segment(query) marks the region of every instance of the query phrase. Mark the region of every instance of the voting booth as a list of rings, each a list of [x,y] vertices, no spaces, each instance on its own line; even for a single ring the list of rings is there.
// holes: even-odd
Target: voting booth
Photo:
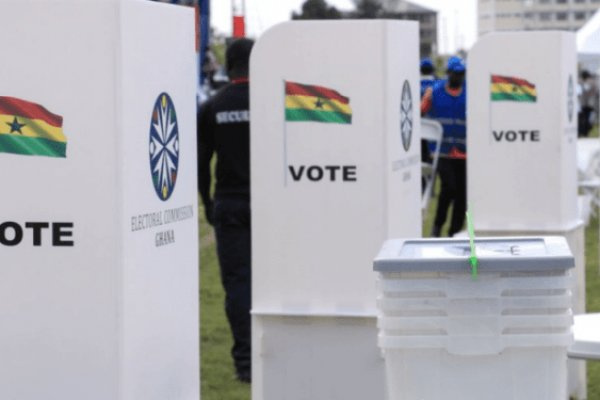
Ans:
[[[481,38],[470,51],[467,71],[468,93],[467,107],[468,119],[468,203],[472,211],[474,228],[478,236],[551,235],[565,235],[575,259],[574,313],[585,313],[584,225],[578,218],[576,145],[577,135],[577,111],[575,87],[577,81],[575,39],[573,33],[557,32],[526,32],[492,33]],[[584,363],[573,361],[570,367],[570,394],[578,398],[585,398],[586,386]]]
[[[199,399],[199,336],[196,160],[194,15],[192,9],[146,1],[0,0],[4,51],[10,55],[0,67],[0,167],[3,171],[0,229],[0,398],[21,400]]]
[[[364,398],[383,400],[385,396],[383,360],[376,342],[375,278],[369,265],[385,237],[421,236],[418,44],[418,25],[414,22],[371,21],[313,22],[282,23],[266,32],[255,44],[251,59],[250,83],[251,101],[252,260],[253,269],[252,304],[253,365],[252,397],[264,400],[295,399],[333,399]]]

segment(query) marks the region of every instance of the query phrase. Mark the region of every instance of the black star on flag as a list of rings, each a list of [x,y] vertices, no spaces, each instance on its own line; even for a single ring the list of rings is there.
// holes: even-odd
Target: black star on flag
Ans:
[[[16,117],[14,117],[13,122],[10,123],[8,122],[5,123],[10,126],[10,133],[17,132],[22,135],[23,134],[21,130],[21,128],[25,126],[27,124],[23,124],[19,123]]]

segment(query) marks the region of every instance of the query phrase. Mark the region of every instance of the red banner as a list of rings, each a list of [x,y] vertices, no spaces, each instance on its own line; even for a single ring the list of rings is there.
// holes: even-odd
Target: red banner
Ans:
[[[243,16],[234,16],[233,19],[233,37],[237,38],[241,38],[245,37],[245,21]]]

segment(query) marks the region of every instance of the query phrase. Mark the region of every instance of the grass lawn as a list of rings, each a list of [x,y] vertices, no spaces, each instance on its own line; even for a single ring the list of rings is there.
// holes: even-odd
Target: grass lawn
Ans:
[[[211,227],[205,222],[203,209],[200,209],[200,255],[201,339],[201,387],[203,400],[250,400],[250,386],[236,381],[230,353],[232,342],[223,307],[224,301],[224,295],[220,282],[218,265],[216,256],[214,235]],[[600,285],[598,245],[599,241],[598,235],[599,231],[598,219],[596,216],[586,229],[587,307],[588,312],[600,312]],[[588,396],[589,400],[600,399],[600,362],[588,362]],[[427,237],[431,230],[432,215],[436,206],[436,198],[431,201],[424,223],[423,233]]]
[[[598,219],[597,217],[592,220],[590,224],[586,229],[585,245],[586,253],[586,294],[587,312],[600,312],[600,280],[599,267],[598,263],[599,259],[598,249],[599,243],[599,228]],[[592,400],[596,399],[600,399],[600,361],[592,361],[587,363],[588,367],[588,399]]]

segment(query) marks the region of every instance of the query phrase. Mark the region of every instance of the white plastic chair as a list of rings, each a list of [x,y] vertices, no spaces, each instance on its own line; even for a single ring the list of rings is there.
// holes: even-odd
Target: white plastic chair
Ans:
[[[579,179],[578,186],[582,195],[586,196],[591,199],[591,214],[596,216],[600,205],[600,139],[596,138],[582,138],[577,140],[577,157],[578,179]],[[585,215],[581,216],[586,220]]]
[[[442,125],[438,122],[430,119],[422,118],[421,121],[421,138],[430,142],[435,143],[435,151],[431,154],[432,158],[432,163],[428,163],[422,162],[422,175],[425,180],[425,188],[423,192],[421,205],[423,213],[426,211],[433,189],[437,168],[439,156],[443,133]]]

